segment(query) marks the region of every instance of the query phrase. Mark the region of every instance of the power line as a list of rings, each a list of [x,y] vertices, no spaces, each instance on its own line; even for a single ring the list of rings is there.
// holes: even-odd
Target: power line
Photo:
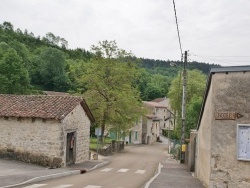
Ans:
[[[181,53],[181,60],[183,56],[182,47],[181,43],[179,30],[177,17],[176,10],[175,1],[173,0],[173,4],[174,8],[175,16],[176,23],[178,36],[180,49]]]

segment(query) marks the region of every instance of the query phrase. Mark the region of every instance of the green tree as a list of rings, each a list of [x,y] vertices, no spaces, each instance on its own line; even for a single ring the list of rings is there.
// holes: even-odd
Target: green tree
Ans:
[[[10,94],[25,94],[29,93],[30,89],[29,77],[28,72],[23,63],[21,57],[19,57],[17,53],[14,49],[10,48],[2,55],[2,57],[0,60],[0,91],[1,93]]]
[[[65,71],[66,66],[66,62],[65,57],[63,52],[57,49],[53,48],[49,47],[51,48],[47,48],[41,52],[37,59],[39,65],[40,71],[40,75],[43,83],[45,87],[45,89],[55,91],[66,91],[70,89],[71,83]]]
[[[187,72],[187,83],[186,104],[186,136],[189,136],[190,131],[191,130],[189,129],[194,127],[194,123],[198,118],[200,110],[201,100],[203,96],[206,82],[206,77],[201,71],[195,70],[190,70],[188,71]],[[180,138],[181,124],[182,101],[182,82],[181,75],[180,73],[172,80],[168,95],[170,99],[171,107],[174,110],[177,122],[177,127],[175,131],[177,137]]]
[[[81,79],[82,87],[86,88],[87,90],[84,95],[90,107],[93,112],[98,124],[101,128],[101,137],[103,137],[105,131],[108,126],[117,130],[125,131],[133,125],[133,123],[139,119],[143,112],[142,104],[141,104],[139,92],[133,85],[137,78],[137,69],[136,65],[130,62],[121,62],[117,59],[120,54],[116,51],[121,51],[117,47],[114,41],[109,42],[105,41],[106,46],[100,45],[92,49],[96,55],[96,58],[93,58],[85,67],[86,71],[84,75]],[[100,51],[104,51],[105,55],[101,54],[100,57]],[[123,56],[126,55],[123,50]],[[101,57],[103,56],[107,58]]]
[[[202,104],[202,98],[203,97],[199,96],[194,95],[191,100],[188,104],[186,110],[186,112],[188,116],[186,118],[186,129],[188,130],[195,129],[197,125],[200,113],[200,111]],[[189,133],[188,131],[187,133]],[[187,134],[186,136],[188,136]]]

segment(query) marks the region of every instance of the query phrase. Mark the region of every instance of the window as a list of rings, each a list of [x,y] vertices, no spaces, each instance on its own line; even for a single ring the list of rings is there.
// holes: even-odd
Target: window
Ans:
[[[239,160],[250,161],[250,124],[238,124],[237,127],[237,159]]]
[[[138,140],[138,131],[135,131],[135,140]]]

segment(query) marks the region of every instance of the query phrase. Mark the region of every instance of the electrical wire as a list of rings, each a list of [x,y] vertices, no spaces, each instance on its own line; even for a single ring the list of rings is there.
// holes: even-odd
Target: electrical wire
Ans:
[[[181,60],[183,56],[183,55],[181,42],[179,29],[178,24],[177,15],[176,10],[175,1],[173,0],[173,4],[174,8],[175,16],[176,23],[178,36],[180,49],[181,53]]]

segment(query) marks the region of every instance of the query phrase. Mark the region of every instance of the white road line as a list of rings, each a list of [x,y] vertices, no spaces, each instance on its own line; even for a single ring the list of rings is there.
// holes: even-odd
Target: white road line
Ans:
[[[134,173],[140,174],[144,174],[145,172],[145,170],[138,170]]]
[[[121,169],[116,172],[126,172],[130,169]]]
[[[100,171],[106,172],[112,170],[114,168],[106,168]]]
[[[65,188],[73,186],[73,184],[64,184],[66,185],[61,185],[53,187],[51,188]]]
[[[48,184],[35,184],[28,186],[22,188],[36,188],[41,187],[46,185]]]
[[[84,187],[82,188],[101,188],[103,186],[90,185],[88,185]]]

